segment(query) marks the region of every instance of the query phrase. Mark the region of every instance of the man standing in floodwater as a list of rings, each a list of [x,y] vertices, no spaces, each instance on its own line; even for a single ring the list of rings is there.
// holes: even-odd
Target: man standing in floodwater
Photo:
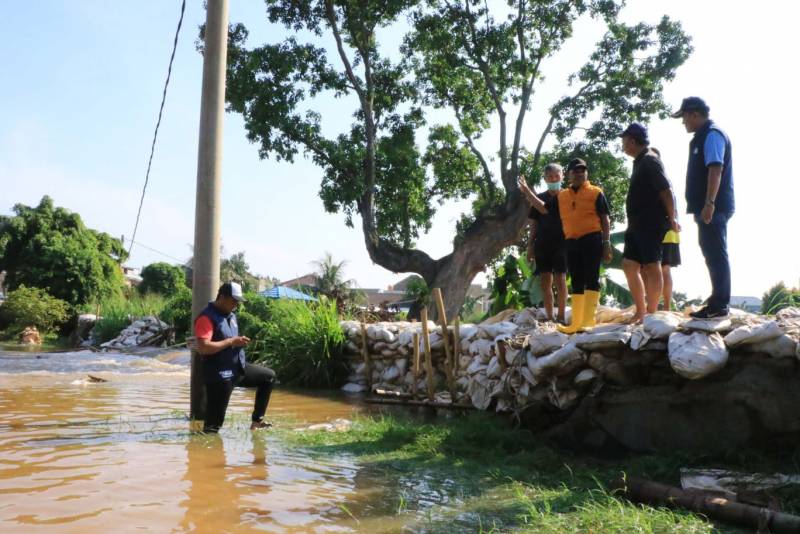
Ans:
[[[266,428],[272,425],[263,421],[275,380],[275,373],[271,369],[246,362],[244,347],[250,342],[249,338],[239,335],[238,325],[234,311],[240,303],[245,301],[240,284],[231,281],[220,286],[215,301],[209,303],[194,322],[196,350],[203,358],[204,379],[207,393],[207,407],[204,425],[204,432],[217,433],[224,422],[228,403],[234,387],[257,388],[251,426],[251,430]]]
[[[727,248],[727,224],[735,209],[733,179],[731,140],[710,118],[708,105],[700,97],[688,97],[682,100],[680,109],[671,116],[681,118],[686,131],[695,134],[691,140],[686,182],[687,212],[693,215],[698,226],[699,243],[711,278],[712,290],[705,307],[691,315],[696,318],[706,319],[728,315],[731,289],[731,272]]]

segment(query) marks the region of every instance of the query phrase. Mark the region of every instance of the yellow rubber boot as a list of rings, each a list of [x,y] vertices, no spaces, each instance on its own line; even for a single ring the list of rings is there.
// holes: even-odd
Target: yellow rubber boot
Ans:
[[[583,324],[584,300],[584,294],[574,294],[571,296],[572,302],[571,323],[567,326],[558,325],[557,327],[558,331],[567,334],[573,334],[579,331]]]
[[[590,290],[586,290],[584,294],[583,320],[582,323],[584,328],[591,328],[596,326],[596,313],[600,297],[600,292]]]

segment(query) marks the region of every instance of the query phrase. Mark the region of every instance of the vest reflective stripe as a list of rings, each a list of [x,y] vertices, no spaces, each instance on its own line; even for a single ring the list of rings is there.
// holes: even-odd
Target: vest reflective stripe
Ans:
[[[229,379],[235,379],[244,373],[245,355],[243,348],[237,347],[230,347],[214,354],[203,357],[203,371],[205,382],[214,382]],[[208,317],[214,327],[212,341],[220,341],[239,335],[235,313],[227,316],[220,313],[213,304],[209,303],[200,315]]]
[[[561,216],[565,239],[576,239],[592,233],[601,231],[600,218],[596,209],[597,198],[602,191],[599,187],[593,185],[587,181],[576,192],[570,187],[559,192],[558,198],[560,215]]]

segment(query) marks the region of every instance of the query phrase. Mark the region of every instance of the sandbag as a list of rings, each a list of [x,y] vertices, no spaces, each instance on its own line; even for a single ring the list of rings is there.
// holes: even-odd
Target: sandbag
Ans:
[[[763,353],[775,358],[786,357],[795,357],[798,349],[798,342],[793,338],[785,333],[779,336],[765,341],[761,341],[754,343],[743,344],[740,350],[751,353]]]
[[[600,350],[618,348],[627,344],[631,337],[631,333],[629,327],[625,325],[603,325],[593,329],[591,332],[584,333],[573,336],[572,342],[580,349],[588,351]]]
[[[512,322],[506,321],[502,321],[494,324],[481,324],[479,328],[482,336],[488,339],[494,339],[501,335],[505,334],[509,335],[514,333],[517,330],[518,326]]]
[[[587,385],[594,381],[598,377],[598,373],[592,369],[584,369],[578,373],[573,380],[574,384],[578,386],[582,386]]]
[[[490,404],[492,399],[490,395],[490,385],[485,376],[478,375],[470,382],[467,391],[467,392],[474,407],[480,410],[486,410]]]
[[[685,330],[700,331],[710,333],[726,333],[731,331],[734,327],[730,318],[725,318],[721,319],[691,319],[682,323],[681,324],[681,328]]]
[[[537,313],[535,309],[524,309],[515,315],[511,318],[511,322],[519,326],[534,327],[537,325]]]
[[[472,361],[467,368],[467,373],[471,375],[485,371],[489,365],[482,363],[480,356],[476,356]]]
[[[677,374],[689,379],[699,379],[709,375],[724,367],[728,359],[728,351],[722,338],[718,333],[708,334],[697,332],[687,334],[676,332],[669,337],[668,348],[670,365]]]
[[[530,336],[528,342],[530,352],[535,356],[545,355],[555,351],[566,345],[569,339],[568,335],[556,331],[553,331]]]
[[[643,329],[650,335],[651,339],[666,339],[675,331],[682,322],[682,318],[677,314],[665,311],[659,311],[652,314],[645,315],[642,324]]]
[[[362,384],[352,383],[347,383],[340,389],[346,393],[359,393],[367,391],[367,386]]]
[[[459,334],[462,339],[471,339],[477,335],[479,331],[478,327],[472,324],[467,324],[463,325],[460,325],[459,330]]]
[[[758,343],[781,336],[783,333],[776,321],[769,321],[760,324],[740,326],[725,336],[724,341],[727,346],[732,348],[742,345]]]
[[[576,369],[582,365],[586,360],[586,354],[573,343],[570,343],[550,355],[541,357],[536,359],[531,370],[534,378],[538,381],[547,376],[559,376]]]
[[[502,372],[502,368],[498,360],[497,356],[491,358],[486,371],[486,375],[491,378],[499,378]]]

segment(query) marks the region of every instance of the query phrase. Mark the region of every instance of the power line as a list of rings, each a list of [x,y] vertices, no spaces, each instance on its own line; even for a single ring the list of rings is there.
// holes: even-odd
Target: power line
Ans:
[[[143,189],[131,240],[131,244],[128,251],[128,256],[130,256],[136,235],[149,178],[157,137],[165,102],[167,90],[169,84],[173,62],[175,55],[180,31],[184,15],[186,2],[187,1],[183,0],[182,2],[180,15],[175,34],[172,52],[170,57],[167,75],[163,91],[162,98],[154,133]]]
[[[140,242],[135,242],[136,245],[143,248],[160,255],[178,262],[184,266],[189,264],[190,260],[183,260],[162,252],[158,250],[143,244]],[[132,241],[131,246],[134,244]]]

